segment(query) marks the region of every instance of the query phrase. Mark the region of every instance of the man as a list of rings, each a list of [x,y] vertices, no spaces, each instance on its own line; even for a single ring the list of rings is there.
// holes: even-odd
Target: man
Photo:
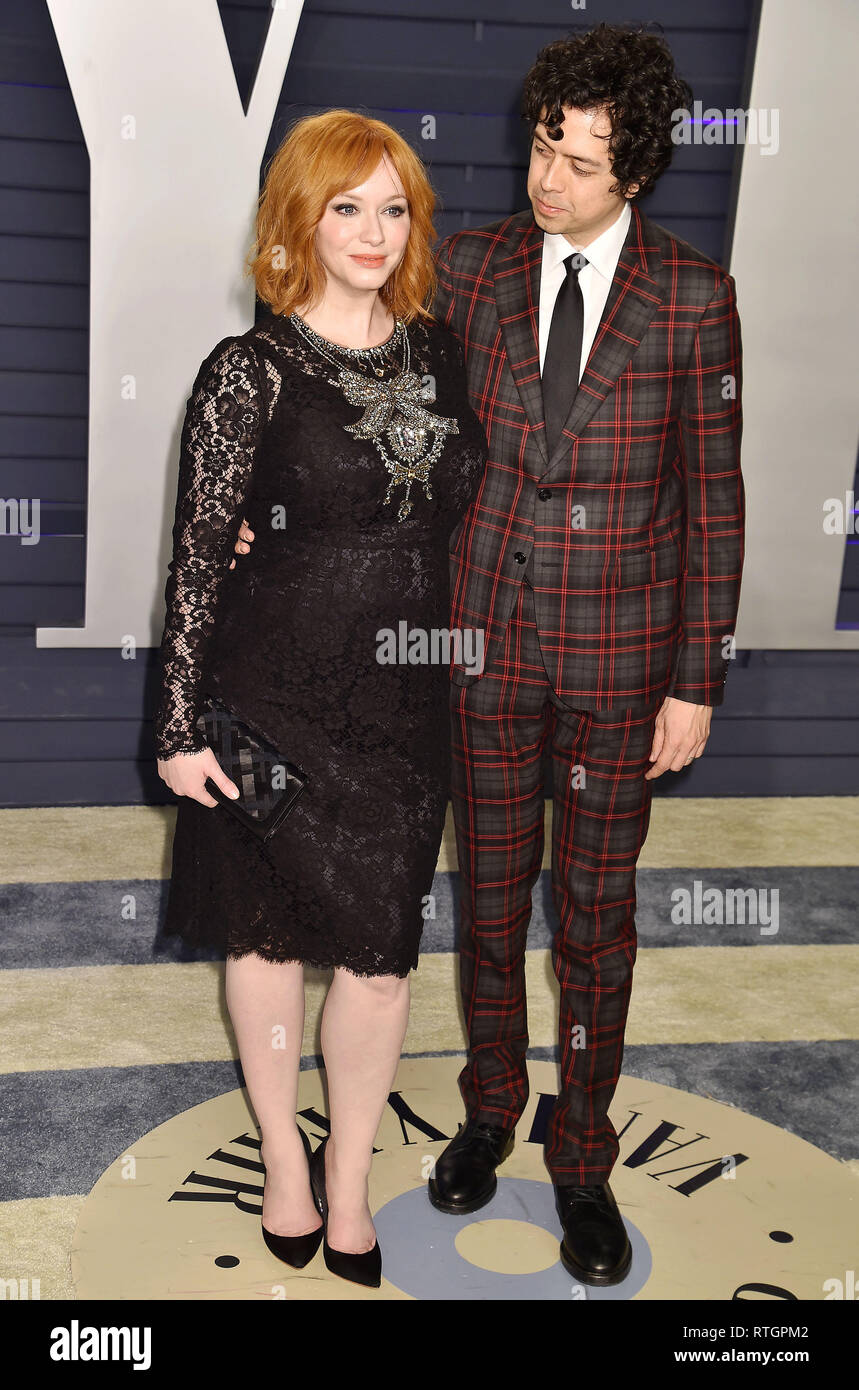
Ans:
[[[467,1122],[438,1158],[428,1195],[442,1212],[469,1213],[488,1203],[528,1097],[525,950],[533,887],[543,858],[543,750],[551,750],[553,770],[552,887],[559,920],[551,955],[560,987],[560,1091],[548,1125],[545,1152],[563,1230],[561,1261],[580,1281],[601,1286],[622,1281],[632,1263],[629,1241],[608,1181],[619,1147],[608,1111],[618,1081],[636,948],[634,869],[648,829],[653,779],[700,757],[708,739],[712,706],[721,703],[739,597],[744,508],[740,465],[740,335],[732,278],[708,258],[651,222],[634,205],[671,162],[671,112],[692,102],[661,39],[603,24],[543,49],[526,79],[522,108],[532,130],[527,212],[449,237],[436,253],[439,288],[433,311],[463,342],[471,402],[486,430],[490,453],[479,493],[451,540],[451,628],[485,633],[483,670],[452,665],[453,807],[461,877],[460,982],[470,1050],[459,1080]]]
[[[653,779],[700,757],[708,738],[712,706],[721,702],[738,603],[743,547],[743,490],[740,471],[740,336],[732,279],[708,258],[649,221],[633,205],[671,161],[671,111],[692,104],[665,45],[656,38],[600,24],[594,31],[544,48],[526,80],[522,107],[533,132],[528,182],[531,211],[447,238],[438,251],[436,314],[463,342],[472,403],[488,433],[489,459],[479,494],[451,541],[452,628],[486,630],[483,674],[452,667],[453,804],[461,878],[460,978],[470,1057],[459,1079],[468,1120],[437,1161],[429,1199],[444,1212],[472,1212],[489,1200],[528,1096],[525,949],[532,893],[543,855],[542,750],[550,747],[553,767],[552,885],[559,921],[551,955],[560,987],[560,1088],[544,1146],[564,1231],[560,1257],[582,1282],[609,1285],[626,1277],[632,1253],[608,1180],[619,1146],[608,1111],[617,1084],[635,955],[635,867],[648,827]]]

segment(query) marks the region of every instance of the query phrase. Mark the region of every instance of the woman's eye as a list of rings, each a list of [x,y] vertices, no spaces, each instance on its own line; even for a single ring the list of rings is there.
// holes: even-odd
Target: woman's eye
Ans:
[[[386,209],[386,211],[393,214],[397,217],[400,217],[406,214],[407,209],[397,205],[393,205]]]
[[[344,213],[350,211],[355,211],[355,205],[347,203],[334,205],[334,211],[338,213]]]

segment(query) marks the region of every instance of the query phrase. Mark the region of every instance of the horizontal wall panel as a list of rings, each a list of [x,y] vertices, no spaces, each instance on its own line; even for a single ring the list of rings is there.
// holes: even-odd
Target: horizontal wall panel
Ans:
[[[0,259],[6,278],[19,281],[50,284],[87,284],[89,277],[89,240],[60,237],[2,235],[0,239]]]
[[[3,370],[0,374],[0,414],[33,415],[40,413],[49,416],[86,416],[88,409],[88,381],[86,372],[26,372]]]
[[[400,81],[409,80],[433,66],[448,74],[475,75],[484,71],[507,72],[516,80],[521,79],[541,48],[579,20],[583,29],[595,22],[591,14],[561,16],[556,12],[548,25],[533,24],[530,6],[518,9],[517,20],[526,14],[528,23],[508,24],[500,14],[479,28],[463,13],[454,20],[442,19],[432,7],[406,3],[393,15],[334,15],[306,6],[300,19],[289,70],[318,69],[324,54],[324,64],[347,72],[369,56],[376,71],[391,67]],[[696,77],[735,83],[743,71],[747,39],[742,28],[701,32],[689,26],[666,33],[677,68],[694,88]],[[259,40],[248,29],[246,41],[231,51],[237,72],[244,62],[256,62]]]
[[[47,413],[36,416],[17,413],[7,414],[2,423],[3,445],[10,455],[18,457],[32,456],[37,458],[64,457],[70,454],[87,458],[88,442],[88,420],[85,415],[71,416],[57,414]]]
[[[39,537],[35,544],[27,543],[27,537],[20,534],[22,517],[26,526],[30,519],[29,511],[22,513],[17,522],[18,534],[0,534],[0,582],[6,594],[17,584],[23,593],[29,587],[45,588],[49,586],[70,585],[79,588],[78,578],[85,565],[86,546],[84,535],[68,533],[80,521],[80,509],[73,509],[70,514],[72,520],[58,519],[56,509],[48,508],[48,515],[43,522],[40,508]],[[0,513],[4,527],[15,525],[15,520],[11,515],[7,524],[5,506]]]
[[[5,76],[0,88],[0,141],[10,138],[32,141],[39,140],[63,140],[68,143],[82,142],[82,133],[74,101],[64,76],[59,85],[27,83],[19,73],[14,77]],[[0,11],[0,33],[7,37],[6,11],[11,7],[7,0]]]
[[[682,774],[665,774],[655,790],[655,796],[687,797],[854,796],[859,785],[859,758],[773,758],[703,759]],[[172,804],[174,798],[157,774],[154,762],[54,761],[39,762],[9,762],[4,765],[0,785],[0,806],[9,807],[67,805]],[[546,795],[552,792],[547,782]]]
[[[123,658],[118,640],[115,649],[52,648],[21,650],[27,641],[23,638],[16,661],[11,638],[3,641],[3,664],[7,671],[0,693],[0,724],[28,724],[34,737],[37,725],[86,722],[103,720],[115,724],[134,721],[141,727],[152,722],[157,689],[156,678],[157,672],[153,649],[142,648],[135,659]],[[55,654],[63,653],[63,661],[47,660]]]
[[[49,761],[42,762],[9,762],[3,768],[0,783],[0,807],[87,805],[162,804],[172,798],[169,790],[159,777],[154,763],[139,764],[122,761]]]
[[[724,703],[719,709],[733,718],[815,718],[826,719],[859,718],[859,653],[793,652],[767,652],[754,652],[745,670],[738,662],[737,669],[729,670]]]
[[[717,708],[715,721],[754,720],[818,721],[859,719],[856,693],[859,688],[859,653],[847,652],[740,652],[728,679],[725,703]],[[0,698],[0,714],[23,717],[32,713],[26,698],[19,704],[12,703],[19,676],[49,682],[51,671],[62,671],[62,700],[70,703],[40,707],[39,714],[85,713],[85,708],[77,703],[77,691],[92,687],[94,672],[116,672],[113,656],[100,649],[35,648],[33,634],[6,630],[0,634],[0,666],[9,671]],[[154,678],[159,654],[157,648],[140,647],[135,662],[120,662],[121,677],[134,683],[128,689],[142,690],[145,682]],[[111,711],[114,715],[123,713],[120,705]]]
[[[526,16],[528,25],[545,24],[559,34],[584,28],[595,21],[589,10],[579,11],[560,7],[556,0],[529,0],[526,6],[519,0],[467,0],[468,17],[473,21],[518,23]],[[701,5],[690,7],[689,0],[659,0],[658,13],[662,25],[674,28],[686,27],[724,32],[732,28],[745,30],[750,20],[750,0],[720,0],[719,6]],[[374,15],[399,17],[410,12],[426,13],[423,3],[416,0],[364,0],[308,0],[304,8],[309,13],[324,12],[329,15],[364,15],[370,10]],[[624,0],[622,8],[623,18],[600,14],[599,18],[610,19],[614,22],[649,23],[657,9],[652,0]],[[432,14],[440,19],[463,19],[463,0],[433,0]],[[218,0],[224,18],[241,9],[264,10],[271,0],[244,0],[240,6],[228,0]]]
[[[88,359],[88,335],[85,328],[41,328],[30,325],[0,326],[0,372],[11,371],[80,373],[80,364]]]
[[[18,140],[7,137],[0,140],[0,185],[21,189],[48,190],[75,192],[87,191],[89,183],[89,158],[82,135],[76,140]]]
[[[141,646],[134,661],[126,661],[107,649],[35,648],[33,633],[8,631],[0,635],[0,668],[5,672],[0,694],[0,716],[7,718],[87,716],[89,699],[99,717],[130,717],[131,710],[123,701],[132,699],[134,715],[146,702],[145,690],[154,698],[159,649]],[[740,654],[735,669],[729,672],[725,702],[715,710],[714,726],[728,726],[719,739],[732,737],[730,728],[747,720],[759,731],[769,723],[785,721],[798,730],[803,724],[824,726],[832,720],[840,738],[846,721],[859,722],[859,653],[764,653]],[[144,717],[151,718],[155,711],[146,707]]]
[[[76,459],[64,457],[60,458],[1,458],[0,463],[0,474],[4,497],[31,498],[50,498],[55,502],[66,502],[86,507],[87,463],[84,457]]]
[[[836,719],[730,718],[727,713],[731,706],[722,706],[713,721],[707,749],[707,757],[729,758],[771,756],[790,758],[798,754],[832,757],[859,757],[859,716]]]
[[[473,114],[467,111],[440,112],[432,107],[420,109],[410,99],[390,108],[359,102],[366,114],[390,124],[416,148],[431,170],[437,161],[452,164],[507,168],[511,163],[524,168],[527,162],[528,141],[526,124],[511,107],[500,113]],[[670,168],[660,181],[659,188],[671,176],[693,172],[731,173],[737,151],[735,146],[724,145],[683,145],[676,147]],[[272,154],[289,127],[303,116],[317,114],[325,108],[318,103],[294,101],[278,107],[265,158]],[[424,139],[422,117],[426,114],[436,114],[434,138]]]
[[[151,737],[151,727],[141,725],[140,719],[115,720],[100,716],[89,719],[50,720],[42,718],[25,721],[0,719],[0,763],[7,764],[17,760],[23,747],[27,747],[27,762],[43,762],[48,760],[117,761],[154,760],[156,756]]]
[[[31,628],[50,625],[73,625],[82,626],[85,607],[83,584],[47,585],[24,585],[19,581],[14,584],[0,584],[0,620],[4,624],[22,625]],[[4,682],[10,678],[4,669],[2,676]]]
[[[0,552],[7,546],[14,559],[15,548],[22,545],[25,549],[38,550],[48,538],[83,537],[85,530],[85,515],[80,502],[64,503],[33,495],[15,496],[7,485],[6,496],[0,498]],[[1,472],[5,483],[5,466]]]
[[[5,234],[55,236],[89,239],[89,197],[86,191],[47,191],[36,189],[29,185],[22,188],[6,187],[0,206],[0,233]]]
[[[0,282],[0,320],[3,324],[39,327],[79,328],[89,323],[89,285],[68,285]],[[85,357],[80,365],[86,366]]]
[[[468,100],[461,92],[462,78],[457,74],[440,73],[431,69],[405,72],[375,66],[373,61],[337,68],[330,63],[326,53],[326,59],[312,65],[290,67],[284,92],[289,102],[318,103],[320,91],[327,86],[337,93],[330,105],[360,108],[371,102],[376,106],[394,108],[405,105],[410,110],[433,114],[466,110],[486,114],[518,112],[522,82],[530,56],[521,64],[512,58],[509,72],[504,73],[482,70],[468,75]],[[695,94],[706,106],[737,106],[740,99],[740,84],[703,81],[696,85]]]
[[[63,759],[154,759],[156,755],[151,719],[143,720],[144,701],[140,697],[138,710],[130,697],[121,702],[125,718],[110,717],[107,706],[121,703],[104,692],[103,700],[92,688],[87,692],[89,719],[74,716],[75,701],[66,699],[59,718],[33,712],[28,719],[0,717],[0,764],[15,760],[25,748],[28,760]],[[859,759],[859,719],[837,721],[733,720],[715,719],[705,759],[737,764],[743,759],[815,757],[853,760]],[[44,692],[32,681],[30,691],[33,705],[60,704],[50,685]]]

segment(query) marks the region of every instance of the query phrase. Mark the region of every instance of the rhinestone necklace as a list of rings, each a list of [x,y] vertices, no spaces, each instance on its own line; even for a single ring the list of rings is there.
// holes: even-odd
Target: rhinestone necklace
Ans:
[[[458,421],[429,412],[420,402],[435,402],[435,392],[411,369],[409,337],[404,322],[397,318],[394,332],[387,342],[368,349],[347,348],[331,343],[313,330],[297,313],[288,316],[296,330],[337,372],[337,379],[327,378],[330,384],[338,387],[350,404],[364,407],[364,413],[356,423],[344,426],[345,430],[359,440],[373,441],[391,478],[383,501],[389,503],[394,486],[405,485],[405,492],[398,510],[398,522],[403,522],[412,509],[411,486],[415,480],[423,484],[426,497],[431,500],[430,470],[443,450],[448,434],[459,434]],[[365,363],[372,368],[376,378],[383,378],[386,369],[397,372],[390,380],[378,380],[338,359],[335,352],[357,364]],[[402,342],[402,364],[398,367],[391,354]]]

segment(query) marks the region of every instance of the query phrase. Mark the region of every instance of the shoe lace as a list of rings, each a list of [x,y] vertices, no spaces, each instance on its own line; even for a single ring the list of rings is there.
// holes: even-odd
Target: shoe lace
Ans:
[[[607,1195],[603,1185],[591,1185],[565,1186],[559,1189],[566,1196],[567,1200],[588,1200],[601,1207],[605,1207],[608,1203]]]
[[[482,1122],[470,1127],[471,1134],[482,1137],[488,1138],[496,1142],[500,1142],[503,1138],[503,1131],[499,1128],[493,1126],[485,1122]]]
[[[507,1138],[506,1131],[485,1122],[475,1124],[471,1124],[461,1130],[461,1135],[467,1143],[480,1143],[488,1145],[491,1149],[495,1158],[503,1148]]]

